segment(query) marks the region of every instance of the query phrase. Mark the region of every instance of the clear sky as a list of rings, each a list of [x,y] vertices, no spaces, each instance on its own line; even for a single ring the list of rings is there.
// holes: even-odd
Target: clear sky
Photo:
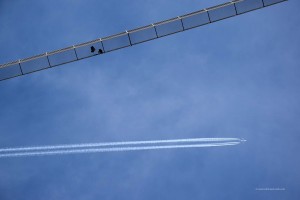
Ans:
[[[230,199],[234,200],[273,199],[299,199],[300,163],[299,150],[300,134],[300,53],[300,22],[299,1],[290,1],[195,29],[128,48],[55,68],[0,82],[0,148],[8,147],[120,141],[168,139],[202,137],[236,137],[248,139],[246,143],[231,147],[219,147],[198,149],[149,151],[21,158],[0,159],[0,200],[62,199],[66,200],[107,199]],[[51,1],[0,0],[0,64],[106,36],[222,3],[224,0],[196,1],[168,0],[122,1],[118,0],[104,1],[55,0]],[[259,188],[280,188],[284,191],[266,191]]]

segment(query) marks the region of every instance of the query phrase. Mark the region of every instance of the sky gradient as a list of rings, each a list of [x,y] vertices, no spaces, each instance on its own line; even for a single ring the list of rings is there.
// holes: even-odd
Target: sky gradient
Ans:
[[[300,3],[293,0],[188,31],[96,57],[5,81],[0,82],[0,147],[9,147],[119,141],[169,139],[200,137],[236,137],[248,139],[246,143],[237,146],[196,149],[57,156],[25,158],[0,159],[0,200],[29,199],[176,199],[299,199],[300,162],[299,153],[300,111],[299,27],[300,17],[298,10]],[[7,62],[106,36],[225,2],[220,0],[206,1],[115,1],[43,1],[0,0],[0,63]],[[259,191],[255,188],[285,188],[285,191]]]

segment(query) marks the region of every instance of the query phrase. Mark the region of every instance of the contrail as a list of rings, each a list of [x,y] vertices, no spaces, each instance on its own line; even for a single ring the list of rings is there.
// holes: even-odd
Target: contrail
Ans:
[[[134,151],[143,150],[173,149],[191,148],[208,147],[222,146],[235,145],[239,144],[245,140],[237,138],[194,138],[192,139],[187,139],[165,140],[139,141],[120,142],[100,143],[74,144],[70,145],[45,146],[13,148],[6,148],[0,149],[0,158],[11,157],[39,156],[54,155],[72,154],[89,153],[114,152]]]
[[[170,143],[175,143],[196,142],[206,142],[237,141],[241,141],[241,139],[237,138],[189,138],[187,139],[183,139],[163,140],[157,140],[141,141],[137,141],[117,142],[97,143],[93,143],[75,144],[65,145],[67,144],[61,145],[41,146],[22,147],[14,148],[4,148],[0,149],[0,153],[3,152],[22,151],[43,150],[65,149],[74,148],[82,148],[93,147],[114,146],[137,145],[155,144]]]

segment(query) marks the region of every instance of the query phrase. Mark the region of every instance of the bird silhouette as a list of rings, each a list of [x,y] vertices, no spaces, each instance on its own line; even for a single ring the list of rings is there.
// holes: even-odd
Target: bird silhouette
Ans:
[[[91,46],[91,52],[94,53],[96,49],[95,48],[94,46]]]
[[[101,49],[99,49],[98,52],[98,54],[103,54],[103,50]]]

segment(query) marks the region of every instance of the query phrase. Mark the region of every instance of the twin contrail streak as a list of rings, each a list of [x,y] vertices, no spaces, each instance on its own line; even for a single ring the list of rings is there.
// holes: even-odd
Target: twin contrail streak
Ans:
[[[245,140],[237,138],[195,138],[191,139],[186,139],[164,140],[140,141],[119,142],[101,143],[74,144],[69,145],[43,146],[28,147],[10,148],[4,148],[0,149],[0,158],[16,157],[35,156],[58,155],[71,154],[92,153],[115,152],[133,151],[148,150],[171,149],[193,148],[208,147],[224,146],[235,145],[239,144]]]

